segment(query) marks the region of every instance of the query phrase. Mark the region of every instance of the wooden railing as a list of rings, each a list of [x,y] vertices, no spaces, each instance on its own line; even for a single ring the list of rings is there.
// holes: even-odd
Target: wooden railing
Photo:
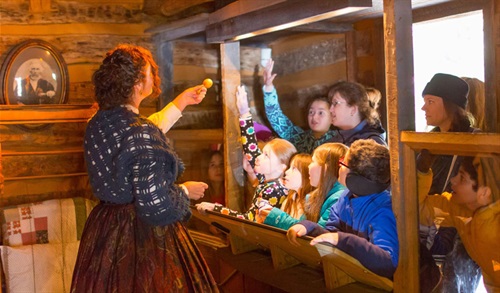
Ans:
[[[288,241],[285,230],[213,212],[207,211],[205,215],[199,213],[196,209],[192,208],[193,216],[217,228],[228,235],[233,254],[242,254],[253,250],[264,249],[270,251],[274,269],[278,271],[292,267],[299,264],[303,264],[323,271],[326,289],[331,291],[351,283],[357,282],[387,291],[392,291],[393,285],[392,281],[388,279],[375,274],[362,265],[359,261],[333,246],[321,243],[314,246],[309,245],[311,237],[299,237],[300,246],[294,246]]]

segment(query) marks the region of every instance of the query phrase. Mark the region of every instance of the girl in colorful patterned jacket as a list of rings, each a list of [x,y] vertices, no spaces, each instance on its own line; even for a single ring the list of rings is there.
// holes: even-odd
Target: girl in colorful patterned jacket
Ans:
[[[283,229],[287,229],[305,219],[316,222],[324,228],[328,219],[331,207],[338,199],[343,192],[345,187],[339,183],[338,179],[339,175],[339,161],[344,157],[348,150],[345,145],[338,143],[327,143],[316,148],[313,154],[311,162],[305,174],[309,174],[308,182],[316,189],[308,194],[305,199],[304,207],[305,213],[299,217],[296,217],[291,214],[276,208],[265,210],[261,209],[259,215],[264,219],[263,223]],[[285,173],[285,186],[290,189],[291,182],[301,184],[297,176],[291,171],[293,164],[291,164],[291,168]]]
[[[313,245],[324,241],[331,244],[355,258],[368,269],[383,277],[392,278],[398,264],[399,246],[395,217],[392,208],[391,196],[388,190],[390,183],[390,171],[389,152],[387,148],[370,139],[356,141],[352,144],[343,161],[340,161],[339,180],[347,188],[336,203],[331,207],[329,219],[324,228],[317,223],[306,220],[291,227],[286,234],[292,244],[298,245],[297,237],[307,235],[315,237],[309,244]]]
[[[326,97],[315,97],[309,103],[307,121],[310,129],[304,130],[300,127],[295,125],[283,112],[279,104],[277,91],[272,82],[277,75],[273,73],[274,61],[270,58],[263,72],[264,85],[263,89],[265,110],[267,118],[275,132],[282,138],[287,140],[293,143],[299,153],[307,153],[312,154],[313,150],[320,145],[331,140],[336,133],[331,127],[330,99]]]
[[[240,115],[239,121],[244,154],[254,171],[258,179],[259,183],[256,187],[251,207],[247,211],[243,213],[232,210],[220,204],[205,202],[196,205],[198,210],[202,213],[207,210],[217,212],[236,217],[255,221],[259,208],[263,204],[280,208],[287,196],[288,190],[283,184],[281,179],[288,166],[291,157],[297,152],[295,146],[286,140],[277,138],[271,140],[265,145],[261,151],[258,146],[252,119],[249,109],[247,95],[244,86],[238,86],[236,95],[238,108]]]

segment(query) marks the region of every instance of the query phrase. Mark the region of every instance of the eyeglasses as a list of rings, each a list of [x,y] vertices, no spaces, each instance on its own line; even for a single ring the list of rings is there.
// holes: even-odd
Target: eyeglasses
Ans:
[[[344,157],[343,157],[339,159],[339,166],[342,166],[349,169],[351,168],[346,164],[344,162]]]
[[[340,104],[344,104],[347,102],[341,101],[332,101],[332,106],[335,107]]]

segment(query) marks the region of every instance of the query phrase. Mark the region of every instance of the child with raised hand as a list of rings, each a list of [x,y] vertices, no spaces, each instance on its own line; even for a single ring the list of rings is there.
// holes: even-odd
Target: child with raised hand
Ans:
[[[481,268],[485,287],[488,292],[500,292],[500,251],[498,247],[500,240],[500,182],[499,178],[500,170],[500,156],[496,154],[488,157],[464,157],[459,167],[458,174],[450,179],[452,193],[445,192],[440,195],[428,195],[428,191],[431,187],[433,174],[429,167],[433,160],[421,160],[417,166],[418,170],[418,189],[420,208],[420,224],[432,224],[437,215],[445,217],[440,226],[452,226],[456,228],[466,250],[469,255]],[[424,150],[421,155],[429,156],[428,152]],[[427,165],[421,161],[428,161]]]
[[[297,152],[295,147],[289,142],[283,139],[273,139],[267,143],[261,151],[258,146],[253,123],[252,117],[249,111],[247,96],[244,86],[238,86],[236,96],[237,100],[237,104],[240,114],[239,123],[240,121],[241,138],[245,155],[249,163],[254,170],[259,182],[255,190],[252,205],[247,212],[243,213],[231,210],[219,204],[204,202],[196,205],[198,210],[203,213],[204,211],[208,210],[254,221],[260,205],[264,204],[274,207],[280,208],[288,193],[288,189],[283,184],[280,180],[288,166],[291,157]]]
[[[315,190],[307,194],[304,206],[304,214],[299,217],[295,217],[290,213],[274,208],[270,210],[260,210],[260,216],[264,219],[263,223],[283,229],[287,229],[302,220],[309,220],[313,222],[317,222],[320,226],[324,227],[328,219],[331,206],[335,203],[346,188],[338,182],[339,173],[339,160],[343,159],[348,150],[345,145],[338,143],[325,143],[314,150],[311,162],[308,167],[309,181],[310,185],[317,188]],[[290,189],[298,189],[289,183],[288,170],[284,179],[286,187]],[[302,180],[303,187],[306,181]],[[292,161],[290,169],[294,166]]]
[[[340,166],[339,173],[339,181],[347,188],[330,210],[329,219],[324,228],[317,223],[305,220],[291,227],[287,233],[287,237],[292,244],[299,245],[295,238],[306,235],[316,237],[310,242],[311,246],[324,241],[331,244],[355,258],[367,268],[377,274],[388,278],[392,278],[398,264],[399,246],[395,217],[392,208],[391,196],[388,190],[390,183],[390,170],[389,149],[371,139],[362,139],[354,142],[345,156],[343,161],[339,161]]]
[[[307,118],[309,129],[305,130],[294,124],[283,112],[279,104],[277,91],[272,82],[277,75],[273,73],[274,61],[270,58],[264,69],[263,75],[264,83],[263,89],[265,110],[267,118],[275,132],[282,138],[287,140],[293,143],[299,153],[307,153],[311,154],[315,148],[322,144],[331,140],[335,135],[335,131],[331,127],[331,116],[330,109],[331,103],[329,97],[316,97],[309,101]]]

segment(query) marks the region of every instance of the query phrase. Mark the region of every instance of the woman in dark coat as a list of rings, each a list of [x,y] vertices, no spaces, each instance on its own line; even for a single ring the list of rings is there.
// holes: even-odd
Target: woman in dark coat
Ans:
[[[181,161],[168,142],[158,122],[139,115],[138,108],[142,100],[151,95],[158,96],[160,83],[158,68],[149,51],[139,46],[121,45],[108,53],[100,67],[92,76],[99,109],[88,123],[84,141],[85,157],[91,186],[95,196],[101,201],[94,209],[87,220],[81,241],[72,281],[71,292],[218,292],[217,287],[203,258],[182,222],[190,217],[189,200],[201,198],[207,186],[201,182],[189,182],[179,185],[173,183],[184,169]],[[206,95],[206,88],[200,85],[186,90],[171,103],[181,112],[186,105],[199,103]]]

